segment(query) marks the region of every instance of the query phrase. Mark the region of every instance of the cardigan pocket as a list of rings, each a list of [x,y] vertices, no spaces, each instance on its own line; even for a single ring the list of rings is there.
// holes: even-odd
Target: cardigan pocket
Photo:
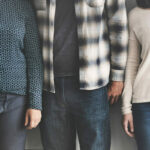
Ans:
[[[105,0],[85,0],[87,4],[91,7],[103,7],[105,3]]]

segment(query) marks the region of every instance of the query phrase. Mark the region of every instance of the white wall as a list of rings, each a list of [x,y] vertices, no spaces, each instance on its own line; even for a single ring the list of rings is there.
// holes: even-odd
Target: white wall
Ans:
[[[134,139],[132,139],[126,136],[123,131],[122,129],[121,122],[121,116],[120,107],[120,103],[119,103],[112,106],[111,107],[110,113],[111,115],[111,125],[112,139],[112,143],[111,150],[136,150],[136,147]],[[29,150],[43,150],[42,147],[41,143],[40,138],[39,130],[38,129],[34,129],[33,131],[28,132],[28,135],[26,143],[26,149]],[[128,11],[133,7],[135,6],[135,0],[127,0],[127,5]],[[78,148],[77,148],[78,150],[80,149]],[[77,144],[78,146],[78,141]]]

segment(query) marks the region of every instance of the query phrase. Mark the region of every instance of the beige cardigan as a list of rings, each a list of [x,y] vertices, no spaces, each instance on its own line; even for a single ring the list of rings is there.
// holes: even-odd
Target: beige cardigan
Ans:
[[[130,12],[129,17],[130,34],[129,39],[129,50],[127,63],[126,72],[125,83],[125,87],[123,93],[122,114],[127,114],[132,112],[132,103],[149,103],[150,101],[150,10],[148,9],[143,9],[136,7]]]

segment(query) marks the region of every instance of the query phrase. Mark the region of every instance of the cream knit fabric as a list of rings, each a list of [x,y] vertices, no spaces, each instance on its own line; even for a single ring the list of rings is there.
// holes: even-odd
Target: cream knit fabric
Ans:
[[[136,7],[130,12],[129,17],[130,36],[129,39],[129,49],[127,65],[126,72],[125,83],[125,87],[123,93],[123,97],[122,110],[123,114],[131,113],[132,103],[139,103],[150,102],[150,9],[143,9]]]

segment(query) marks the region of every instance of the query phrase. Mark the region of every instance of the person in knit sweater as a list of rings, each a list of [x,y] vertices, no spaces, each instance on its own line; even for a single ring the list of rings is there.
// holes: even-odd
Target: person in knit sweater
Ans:
[[[35,128],[39,123],[41,119],[42,101],[42,88],[43,78],[42,57],[39,38],[38,29],[33,8],[29,0],[0,0],[0,150],[24,150],[25,141],[26,133],[26,128],[29,129]]]
[[[130,34],[129,43],[129,51],[126,70],[125,85],[123,93],[123,97],[122,110],[124,118],[123,119],[123,124],[125,132],[131,137],[135,136],[137,142],[138,148],[138,150],[149,150],[150,148],[150,93],[150,37],[149,39],[150,33],[150,1],[148,0],[137,0],[138,7],[135,8],[130,12],[129,17]]]

